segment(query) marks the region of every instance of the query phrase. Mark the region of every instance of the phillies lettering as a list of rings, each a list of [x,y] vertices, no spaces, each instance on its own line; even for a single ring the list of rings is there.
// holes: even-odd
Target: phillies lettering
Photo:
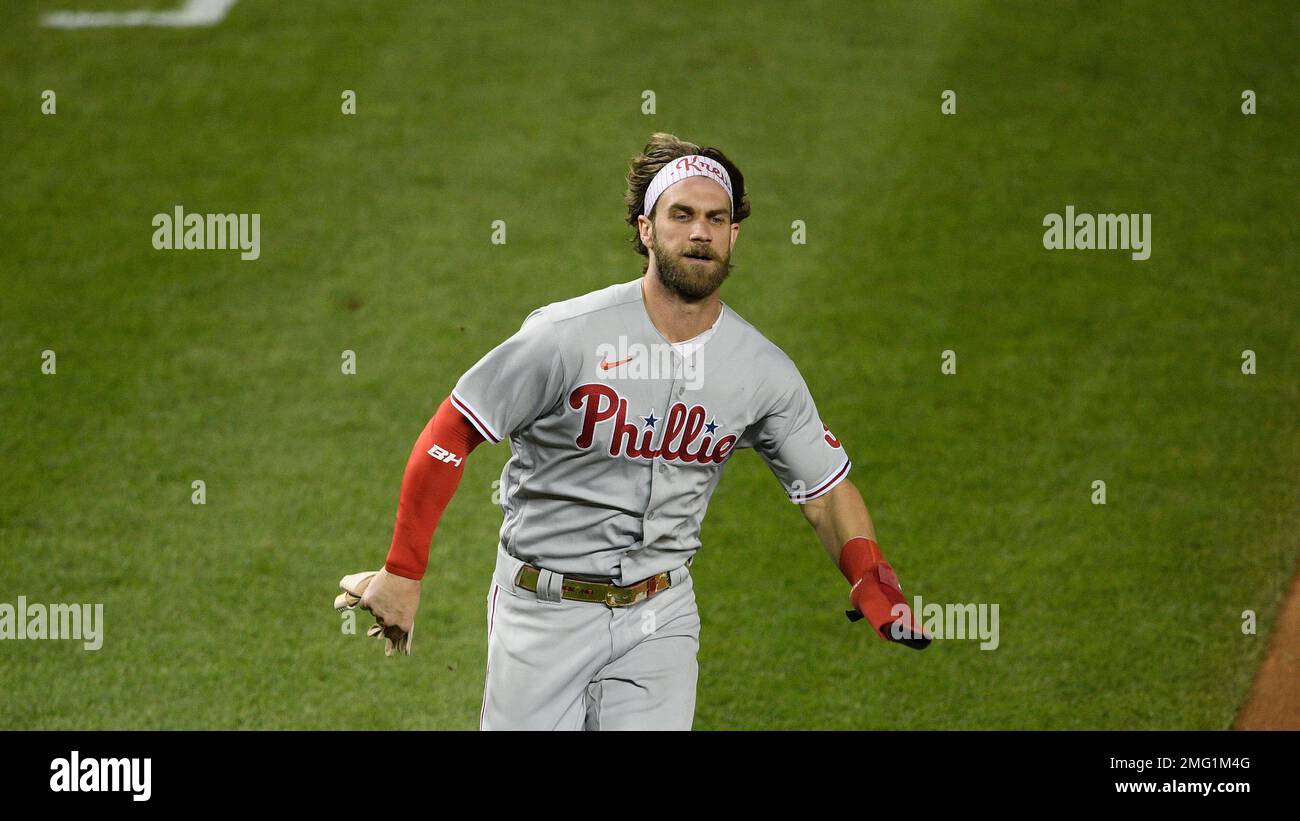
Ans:
[[[709,419],[707,409],[700,405],[688,406],[681,402],[672,403],[662,422],[662,433],[657,446],[653,444],[656,432],[654,421],[642,428],[627,421],[628,401],[609,385],[588,383],[575,388],[568,397],[568,407],[583,414],[581,430],[574,443],[581,449],[589,449],[595,440],[598,428],[607,421],[610,434],[608,455],[650,460],[656,458],[685,463],[718,464],[724,462],[736,444],[737,436],[731,434],[715,439],[713,434],[718,425]]]

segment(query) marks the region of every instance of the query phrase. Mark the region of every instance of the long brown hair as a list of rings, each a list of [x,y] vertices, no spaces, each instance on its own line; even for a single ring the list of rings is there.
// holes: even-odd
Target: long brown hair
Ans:
[[[642,214],[646,190],[657,173],[672,160],[689,155],[701,155],[719,162],[726,170],[731,180],[733,192],[733,223],[739,223],[750,215],[751,205],[742,172],[717,148],[700,146],[680,139],[671,133],[659,132],[653,134],[641,153],[632,159],[626,178],[627,186],[624,200],[628,210],[627,222],[634,228],[631,240],[635,251],[648,259],[648,250],[641,241],[638,229],[638,217]],[[657,207],[657,202],[648,217],[653,221]]]

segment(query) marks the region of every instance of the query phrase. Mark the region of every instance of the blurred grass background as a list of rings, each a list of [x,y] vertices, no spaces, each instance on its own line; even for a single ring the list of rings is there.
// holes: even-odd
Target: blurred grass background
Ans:
[[[382,561],[410,443],[459,375],[537,307],[638,275],[621,202],[625,166],[654,130],[721,147],[744,171],[754,200],[722,298],[794,357],[840,440],[906,591],[930,601],[999,603],[1001,647],[941,641],[924,654],[887,646],[843,619],[847,588],[758,456],[739,453],[717,488],[694,569],[703,624],[696,728],[1226,728],[1245,696],[1298,553],[1297,192],[1300,10],[1292,3],[1031,3],[727,4],[704,15],[611,4],[315,3],[311,7],[244,0],[213,29],[53,31],[37,25],[48,8],[169,8],[138,0],[72,0],[0,6],[0,169],[0,601],[104,602],[105,647],[85,653],[76,642],[0,642],[0,728],[475,728],[482,691],[488,587],[500,514],[490,499],[507,447],[478,450],[436,536],[412,659],[384,660],[378,644],[342,634],[330,604],[338,577]],[[150,218],[180,204],[189,212],[260,212],[262,258],[243,263],[236,252],[155,252]],[[1152,212],[1153,253],[1044,251],[1042,217],[1072,204],[1081,212]],[[1240,633],[1244,609],[1259,612],[1259,636]],[[58,114],[41,116],[41,90],[56,90]],[[940,115],[942,90],[957,91],[957,115]],[[957,352],[958,374],[940,375],[942,350]],[[357,115],[340,114],[342,90],[357,91]],[[1107,505],[1090,504],[1092,480],[1107,481]],[[508,244],[489,243],[494,219],[508,222]],[[1240,93],[1258,93],[1258,115],[1242,116]],[[339,373],[342,350],[357,352],[356,376]],[[40,374],[42,350],[57,352],[58,374]],[[1258,374],[1240,373],[1242,350],[1257,352]],[[190,504],[192,480],[207,483],[207,505]],[[808,245],[790,244],[794,219],[807,223]],[[656,114],[640,113],[644,89],[656,91]]]

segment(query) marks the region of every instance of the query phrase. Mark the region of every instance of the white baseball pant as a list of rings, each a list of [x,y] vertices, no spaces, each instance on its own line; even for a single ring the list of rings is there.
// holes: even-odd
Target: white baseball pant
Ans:
[[[559,597],[563,576],[542,570],[537,594],[516,585],[514,579],[523,562],[498,549],[498,560],[487,598],[488,624],[488,662],[479,729],[554,730],[690,730],[694,716],[700,622],[689,570],[685,565],[670,572],[670,587],[632,606],[613,608],[597,603],[564,600]]]

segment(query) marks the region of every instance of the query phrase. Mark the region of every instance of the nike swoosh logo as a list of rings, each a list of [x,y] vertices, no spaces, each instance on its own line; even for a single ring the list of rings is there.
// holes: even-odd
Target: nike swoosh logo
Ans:
[[[634,357],[628,357],[628,358],[611,363],[606,359],[601,362],[600,366],[602,370],[608,370],[631,361]]]

